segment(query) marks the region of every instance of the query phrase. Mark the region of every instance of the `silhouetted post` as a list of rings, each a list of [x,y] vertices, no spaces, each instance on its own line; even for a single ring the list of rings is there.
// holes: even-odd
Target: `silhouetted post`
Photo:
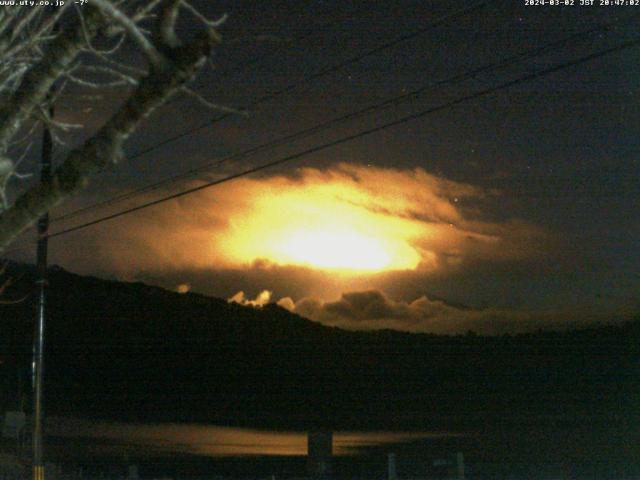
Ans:
[[[397,480],[396,461],[396,454],[394,453],[389,453],[388,456],[388,480]]]
[[[37,278],[36,282],[38,289],[36,324],[33,351],[33,415],[33,480],[44,480],[43,441],[43,408],[42,404],[43,394],[44,360],[46,307],[46,299],[48,282],[47,273],[47,257],[49,216],[46,212],[38,221],[37,266]],[[43,134],[42,145],[41,173],[40,178],[41,183],[49,182],[51,178],[51,165],[53,145],[50,129],[45,125]],[[50,114],[53,118],[53,107],[50,107]]]
[[[313,480],[326,480],[331,478],[332,470],[332,451],[333,437],[331,431],[316,431],[309,432],[307,437],[308,443],[308,450],[307,467],[308,477]]]
[[[457,476],[455,477],[459,480],[465,480],[465,473],[464,458],[463,453],[459,452],[457,452],[456,457],[456,470]]]

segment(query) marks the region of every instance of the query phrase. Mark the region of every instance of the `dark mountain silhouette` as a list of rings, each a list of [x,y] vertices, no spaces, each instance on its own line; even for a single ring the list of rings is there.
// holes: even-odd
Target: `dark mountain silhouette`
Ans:
[[[561,448],[585,462],[588,457],[596,463],[607,455],[621,465],[638,456],[638,393],[640,389],[640,322],[580,330],[486,337],[477,335],[443,336],[386,331],[352,332],[322,326],[271,304],[259,310],[192,293],[180,294],[138,283],[124,283],[79,276],[54,267],[50,272],[46,361],[46,405],[49,414],[133,421],[184,421],[271,428],[405,429],[465,431],[502,439],[482,448],[530,448],[533,453]],[[0,366],[6,405],[12,401],[18,371],[27,379],[33,331],[34,295],[21,303],[0,305]],[[6,273],[16,280],[4,295],[7,300],[33,291],[34,270],[29,266],[10,264]],[[530,438],[525,445],[516,433]]]

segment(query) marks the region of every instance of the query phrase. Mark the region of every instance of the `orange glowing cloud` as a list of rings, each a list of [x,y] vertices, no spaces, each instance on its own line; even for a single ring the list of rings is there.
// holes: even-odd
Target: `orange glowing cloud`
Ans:
[[[242,178],[148,212],[143,218],[128,217],[108,229],[97,247],[111,269],[119,263],[121,274],[127,270],[181,268],[215,269],[265,265],[301,267],[333,272],[343,275],[409,270],[436,271],[461,267],[467,260],[496,261],[529,257],[541,249],[545,234],[532,225],[516,221],[493,223],[478,219],[480,208],[488,193],[477,187],[437,177],[421,169],[403,170],[348,164],[339,164],[325,170],[304,168],[291,175],[278,175],[260,178]]]
[[[341,164],[329,170],[303,169],[294,177],[278,176],[260,179],[245,179],[227,188],[227,198],[243,198],[242,204],[233,206],[226,225],[218,233],[214,242],[227,263],[238,265],[264,260],[271,264],[302,266],[314,268],[369,272],[396,270],[435,269],[445,263],[452,265],[461,262],[466,253],[478,256],[517,256],[525,253],[522,246],[509,245],[509,238],[518,238],[525,230],[536,235],[535,228],[523,224],[497,225],[467,220],[459,204],[464,200],[484,198],[485,193],[475,187],[439,178],[420,169],[410,170],[384,169],[357,165]],[[220,192],[214,194],[217,203],[227,203]]]
[[[326,174],[313,169],[303,170],[297,178],[277,177],[258,180],[243,180],[235,186],[250,203],[240,215],[232,216],[217,245],[227,260],[237,264],[250,263],[263,259],[278,265],[293,265],[324,269],[372,271],[415,269],[422,260],[422,255],[414,246],[417,239],[424,234],[424,227],[417,222],[379,209],[377,204],[385,201],[374,192],[368,190],[366,184],[351,176],[356,170],[344,165]],[[390,197],[387,203],[394,201]]]

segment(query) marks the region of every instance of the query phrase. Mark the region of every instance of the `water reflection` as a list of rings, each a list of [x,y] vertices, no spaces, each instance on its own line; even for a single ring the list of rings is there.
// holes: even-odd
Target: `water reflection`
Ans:
[[[50,417],[47,423],[48,435],[65,438],[89,439],[112,442],[125,446],[140,447],[149,452],[161,452],[184,453],[215,457],[227,457],[253,455],[276,456],[302,456],[307,454],[307,432],[279,432],[194,424],[132,424],[100,422],[70,418]],[[405,443],[430,438],[434,439],[460,437],[465,435],[445,432],[334,432],[333,437],[333,451],[336,456],[356,455],[365,448],[389,444]]]

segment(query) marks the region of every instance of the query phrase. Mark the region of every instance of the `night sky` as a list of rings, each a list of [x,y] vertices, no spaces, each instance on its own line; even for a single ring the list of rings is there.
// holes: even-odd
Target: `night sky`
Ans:
[[[639,312],[640,223],[638,214],[640,51],[637,45],[429,113],[418,119],[354,139],[263,172],[50,240],[51,262],[83,274],[156,284],[182,292],[190,290],[243,302],[275,301],[312,319],[349,328],[390,327],[414,331],[515,331],[543,326],[573,326],[584,322],[628,319]],[[214,168],[131,199],[52,224],[54,232],[424,111],[502,84],[636,39],[639,8],[627,6],[525,6],[523,1],[494,1],[465,15],[472,2],[199,2],[209,15],[230,14],[221,32],[224,39],[193,87],[211,102],[247,110],[247,116],[235,114],[141,155],[146,149],[221,116],[182,96],[159,110],[127,145],[129,159],[95,181],[88,191],[51,214],[55,217],[173,176],[421,88],[423,92],[299,139],[242,159],[224,161]],[[97,128],[123,94],[115,91],[89,109],[81,91],[62,97],[57,116]],[[465,73],[510,59],[507,66],[485,69],[470,77]],[[533,56],[530,52],[550,44],[550,48]],[[31,253],[18,253],[20,259],[32,260]]]

